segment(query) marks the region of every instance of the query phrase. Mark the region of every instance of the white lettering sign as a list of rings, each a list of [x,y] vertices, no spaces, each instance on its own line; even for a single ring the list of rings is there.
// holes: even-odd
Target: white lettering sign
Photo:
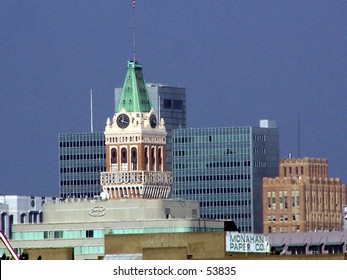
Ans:
[[[259,234],[253,234],[233,232],[226,232],[226,251],[229,252],[233,252],[264,253],[269,252],[270,248],[269,243],[269,239],[267,236]]]
[[[170,186],[172,183],[172,172],[101,172],[101,183],[104,185],[109,185],[132,184],[142,184],[155,185]]]

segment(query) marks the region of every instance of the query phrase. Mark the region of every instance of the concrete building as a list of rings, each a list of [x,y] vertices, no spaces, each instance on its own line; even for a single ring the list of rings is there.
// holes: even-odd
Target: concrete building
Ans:
[[[262,232],[262,178],[269,176],[278,176],[279,146],[279,134],[275,121],[262,120],[259,127],[200,128],[182,129],[174,130],[173,143],[173,171],[174,181],[172,197],[199,201],[201,209],[201,218],[216,219],[230,219],[234,220],[240,231],[257,233]]]
[[[148,83],[146,85],[149,96],[151,100],[154,111],[158,113],[159,118],[164,118],[167,135],[166,138],[167,164],[167,168],[170,172],[172,169],[172,134],[173,129],[186,128],[186,92],[185,88],[179,87],[174,87],[163,84],[157,83]],[[120,100],[123,88],[115,88],[115,96],[116,106],[118,106],[118,101]]]
[[[199,202],[173,200],[143,199],[101,200],[100,198],[91,200],[72,198],[62,201],[58,199],[55,203],[43,204],[43,224],[21,224],[13,225],[13,237],[11,241],[13,247],[20,254],[26,251],[31,250],[46,259],[45,254],[52,259],[51,249],[65,252],[63,257],[60,253],[57,258],[67,258],[67,254],[74,259],[97,259],[104,256],[104,235],[109,234],[121,235],[126,234],[135,234],[138,238],[143,234],[152,233],[196,232],[205,231],[222,231],[225,223],[216,221],[203,221],[199,219]],[[31,259],[37,259],[33,255]]]
[[[281,159],[279,167],[279,177],[263,179],[263,215],[264,233],[285,232],[301,232],[331,230],[342,230],[343,226],[343,207],[346,203],[346,186],[342,184],[339,178],[328,178],[328,163],[326,159],[308,158],[298,158],[296,159]]]
[[[249,241],[253,241],[257,245],[261,245],[262,238],[269,241],[269,252],[258,253],[254,251],[238,252],[238,249],[230,249],[227,239],[228,235],[238,236],[240,233],[220,231],[215,231],[211,232],[164,233],[144,234],[138,239],[136,235],[130,234],[119,235],[109,234],[105,235],[105,259],[112,259],[114,260],[123,258],[132,259],[157,260],[184,260],[188,259],[197,260],[347,260],[347,235],[343,232],[321,232],[299,233],[275,233],[264,236],[260,235],[248,234]],[[238,237],[232,240],[233,248],[247,247]]]
[[[105,160],[106,156],[105,147],[105,138],[104,133],[91,133],[67,133],[59,135],[59,189],[60,197],[64,199],[70,197],[83,198],[87,197],[91,198],[102,193],[102,188],[100,184],[100,172],[105,171],[106,167]]]
[[[0,212],[1,216],[0,223],[0,228],[2,232],[6,235],[8,239],[11,239],[13,235],[12,227],[16,224],[38,224],[43,222],[43,218],[42,211],[44,204],[50,202],[56,198],[49,197],[25,196],[11,195],[0,195]],[[0,247],[0,254],[4,253],[4,247]]]

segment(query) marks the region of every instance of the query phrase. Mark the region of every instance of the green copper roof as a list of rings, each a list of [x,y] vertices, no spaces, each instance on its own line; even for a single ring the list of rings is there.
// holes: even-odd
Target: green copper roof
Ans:
[[[123,108],[128,112],[148,112],[151,110],[152,106],[147,89],[143,76],[142,71],[142,65],[135,61],[128,61],[127,72],[120,99],[118,105],[117,110],[117,114]]]

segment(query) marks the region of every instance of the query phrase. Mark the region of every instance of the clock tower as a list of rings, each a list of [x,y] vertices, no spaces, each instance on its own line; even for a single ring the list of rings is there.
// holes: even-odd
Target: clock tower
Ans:
[[[103,190],[109,199],[162,199],[167,198],[171,190],[172,178],[172,174],[166,170],[166,130],[164,120],[154,112],[143,76],[142,71],[142,66],[136,61],[128,61],[127,72],[117,110],[112,119],[108,118],[106,124],[105,130],[106,158],[106,172],[101,173],[101,183]]]

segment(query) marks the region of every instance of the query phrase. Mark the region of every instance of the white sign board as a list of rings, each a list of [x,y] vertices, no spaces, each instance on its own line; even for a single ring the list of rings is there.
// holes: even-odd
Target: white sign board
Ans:
[[[265,253],[270,251],[269,237],[264,235],[258,234],[245,233],[231,232],[226,232],[226,252],[234,252],[257,253]]]

